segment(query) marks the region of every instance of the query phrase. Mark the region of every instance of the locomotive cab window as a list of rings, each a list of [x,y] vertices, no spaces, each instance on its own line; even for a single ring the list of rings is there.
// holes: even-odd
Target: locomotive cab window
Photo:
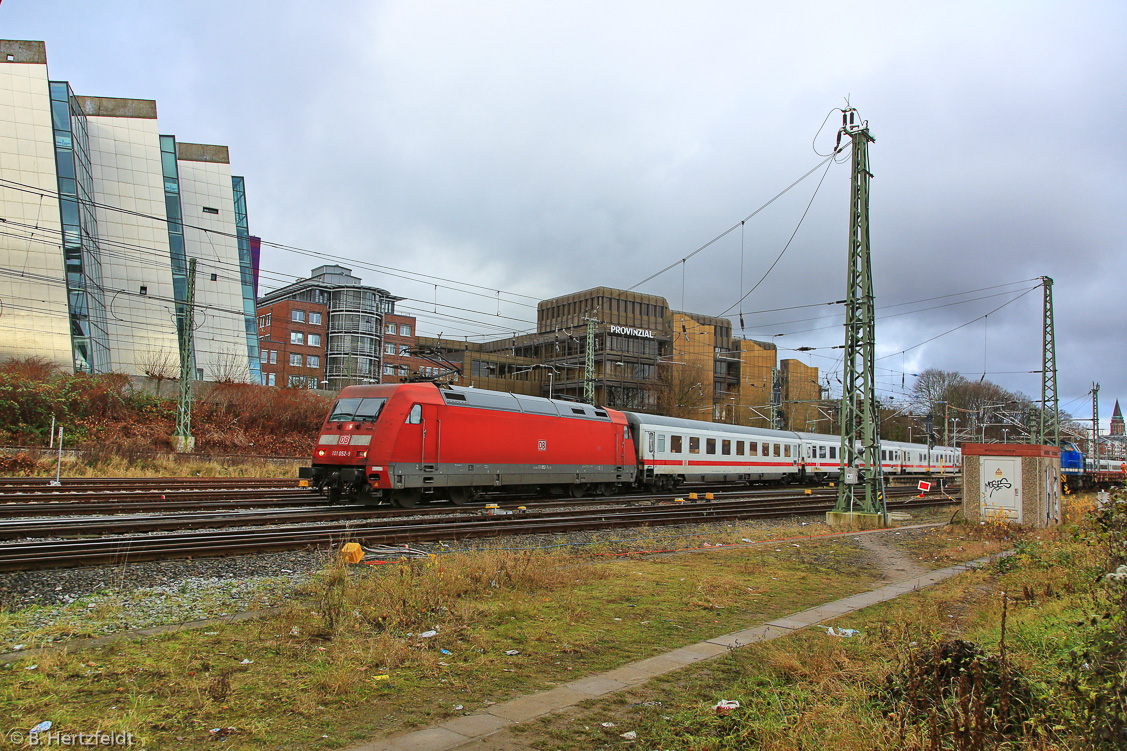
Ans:
[[[670,452],[673,453],[679,454],[683,452],[682,441],[682,436],[678,435],[672,435],[670,438]]]
[[[355,411],[353,418],[356,421],[375,421],[378,417],[383,407],[387,400],[386,398],[364,398],[360,402]]]
[[[699,437],[689,437],[689,454],[700,454],[700,441]]]
[[[357,408],[362,400],[358,398],[339,399],[331,411],[327,420],[329,422],[344,422],[352,420]]]
[[[421,405],[416,404],[412,406],[406,420],[406,424],[421,424],[422,420],[421,413]]]
[[[716,439],[712,438],[708,438],[706,441],[706,453],[712,455],[716,454]]]

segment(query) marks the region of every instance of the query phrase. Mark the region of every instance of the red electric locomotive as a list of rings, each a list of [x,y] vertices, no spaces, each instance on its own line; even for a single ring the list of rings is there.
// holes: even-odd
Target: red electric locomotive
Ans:
[[[335,501],[343,497],[371,505],[387,500],[406,509],[439,498],[459,505],[472,501],[483,488],[541,489],[581,496],[589,492],[611,493],[621,484],[633,484],[637,473],[635,446],[624,413],[577,403],[453,386],[440,388],[431,382],[346,387],[323,424],[311,467],[302,468],[301,475]]]

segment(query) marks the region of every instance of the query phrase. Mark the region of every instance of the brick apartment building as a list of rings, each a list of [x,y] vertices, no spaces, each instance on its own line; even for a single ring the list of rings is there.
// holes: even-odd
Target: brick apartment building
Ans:
[[[258,325],[260,360],[264,384],[301,388],[321,388],[325,379],[328,309],[327,305],[307,301],[281,300],[258,307]]]

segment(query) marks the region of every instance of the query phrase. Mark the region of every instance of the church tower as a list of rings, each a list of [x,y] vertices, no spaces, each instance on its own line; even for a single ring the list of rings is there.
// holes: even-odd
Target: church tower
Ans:
[[[1125,424],[1118,400],[1115,404],[1110,424],[1110,435],[1115,436],[1125,436]]]

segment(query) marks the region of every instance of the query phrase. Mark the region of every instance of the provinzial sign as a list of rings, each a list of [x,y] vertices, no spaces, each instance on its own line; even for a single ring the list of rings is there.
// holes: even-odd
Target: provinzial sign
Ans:
[[[608,328],[609,333],[644,338],[655,338],[653,331],[637,328],[620,326],[611,324]]]

